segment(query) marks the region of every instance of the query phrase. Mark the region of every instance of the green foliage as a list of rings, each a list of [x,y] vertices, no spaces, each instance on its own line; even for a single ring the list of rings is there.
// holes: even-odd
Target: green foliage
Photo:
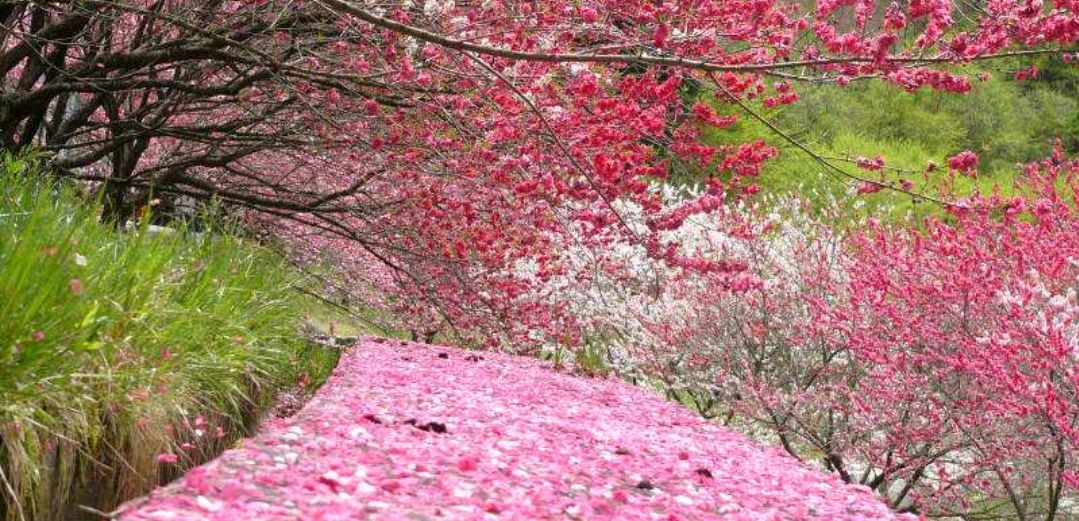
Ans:
[[[609,358],[608,344],[605,339],[600,336],[591,336],[585,338],[582,344],[572,349],[561,346],[557,346],[539,353],[540,359],[553,361],[556,368],[561,369],[570,368],[578,374],[589,376],[600,377],[610,375],[613,371]]]
[[[897,141],[917,144],[928,153],[942,154],[954,149],[965,134],[963,127],[938,107],[948,99],[942,95],[926,92],[913,95],[881,82],[863,82],[853,84],[845,89],[833,86],[812,87],[799,91],[802,100],[777,113],[777,122],[795,135],[806,138],[815,146],[828,146],[842,133],[871,136],[882,141]]]
[[[885,179],[911,181],[914,191],[932,197],[944,191],[961,197],[977,190],[986,192],[998,186],[1007,194],[1018,171],[1016,165],[1046,158],[1057,136],[1074,152],[1079,146],[1079,98],[1074,95],[1079,84],[1079,72],[1047,57],[1037,81],[1016,82],[1005,73],[994,74],[987,81],[975,81],[972,92],[961,95],[924,90],[911,94],[893,85],[877,81],[855,82],[848,86],[800,84],[798,103],[770,109],[751,101],[750,108],[772,122],[788,136],[806,146],[846,172],[867,179],[881,179],[881,173],[862,170],[854,164],[858,158],[884,157],[887,166],[909,172],[884,171]],[[825,207],[828,201],[840,200],[851,220],[874,214],[894,217],[919,216],[938,211],[940,206],[892,190],[852,197],[858,182],[832,171],[748,114],[739,114],[739,121],[729,129],[705,130],[704,141],[713,145],[731,145],[760,138],[781,150],[778,157],[766,163],[759,183],[766,193],[798,192]],[[979,179],[951,178],[947,168],[947,158],[969,148],[980,156]],[[674,179],[694,183],[704,172],[680,164],[674,170]],[[714,104],[720,111],[738,112],[727,104]],[[940,167],[924,176],[930,161]],[[979,70],[967,70],[969,75],[978,76]]]
[[[584,344],[574,351],[575,367],[579,373],[591,376],[604,376],[611,373],[610,365],[607,361],[607,348],[596,339],[588,338]]]
[[[299,321],[311,305],[291,288],[302,280],[281,258],[251,242],[226,235],[190,232],[181,226],[172,234],[152,231],[148,225],[127,231],[99,223],[99,206],[86,204],[73,187],[60,182],[43,182],[32,160],[6,157],[0,181],[0,365],[0,519],[69,519],[74,501],[107,509],[219,451],[234,439],[249,432],[280,390],[296,387],[297,382],[319,383],[336,363],[336,353],[312,346],[300,334]],[[180,455],[178,465],[160,464],[155,457],[163,452]],[[200,415],[207,423],[198,433],[193,424]]]
[[[831,85],[805,89],[801,93],[803,99],[777,115],[779,124],[799,136],[811,135],[815,144],[829,148],[844,133],[862,136],[880,141],[905,143],[934,158],[941,158],[969,149],[981,156],[983,172],[994,173],[1013,170],[1015,164],[1045,157],[1050,151],[1053,138],[1075,134],[1074,121],[1079,112],[1079,102],[1065,90],[1047,82],[1016,82],[999,73],[984,81],[976,81],[971,92],[961,95],[923,90],[912,94],[884,82],[861,82],[843,88]],[[875,155],[872,150],[859,150],[860,154]]]

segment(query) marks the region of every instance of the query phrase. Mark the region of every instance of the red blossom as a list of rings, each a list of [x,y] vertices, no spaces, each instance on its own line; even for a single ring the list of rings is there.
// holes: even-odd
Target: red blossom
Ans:
[[[950,168],[957,171],[965,173],[975,173],[975,169],[979,161],[978,155],[969,150],[967,150],[949,158],[948,161]]]

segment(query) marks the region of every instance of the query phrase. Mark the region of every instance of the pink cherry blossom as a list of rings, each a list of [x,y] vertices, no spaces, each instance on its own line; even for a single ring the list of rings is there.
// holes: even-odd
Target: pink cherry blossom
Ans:
[[[170,464],[178,462],[178,456],[173,453],[162,453],[156,456],[156,462]]]
[[[948,159],[949,165],[953,170],[966,173],[973,172],[978,163],[979,159],[975,153],[969,150],[966,150]]]

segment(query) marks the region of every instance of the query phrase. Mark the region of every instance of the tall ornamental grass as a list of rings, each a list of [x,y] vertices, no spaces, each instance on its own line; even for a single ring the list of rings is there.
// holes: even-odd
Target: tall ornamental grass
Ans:
[[[5,157],[0,178],[0,520],[48,520],[73,519],[88,507],[104,511],[179,474],[183,469],[207,459],[252,429],[280,389],[308,386],[326,376],[337,355],[312,346],[301,335],[299,321],[310,308],[292,288],[301,277],[276,255],[253,243],[227,234],[195,233],[180,227],[173,234],[151,233],[148,226],[126,231],[99,221],[100,207],[89,203],[71,185],[43,181],[32,159]]]

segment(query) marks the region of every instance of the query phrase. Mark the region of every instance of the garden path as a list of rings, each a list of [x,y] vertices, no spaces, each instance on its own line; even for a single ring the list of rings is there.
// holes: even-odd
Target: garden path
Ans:
[[[122,521],[173,520],[301,520],[642,519],[818,519],[841,520],[898,519],[865,488],[846,485],[771,448],[703,419],[689,409],[616,379],[584,378],[560,372],[541,360],[379,339],[365,339],[346,350],[336,371],[298,415],[270,421],[257,435],[182,478],[125,507],[117,518]]]

